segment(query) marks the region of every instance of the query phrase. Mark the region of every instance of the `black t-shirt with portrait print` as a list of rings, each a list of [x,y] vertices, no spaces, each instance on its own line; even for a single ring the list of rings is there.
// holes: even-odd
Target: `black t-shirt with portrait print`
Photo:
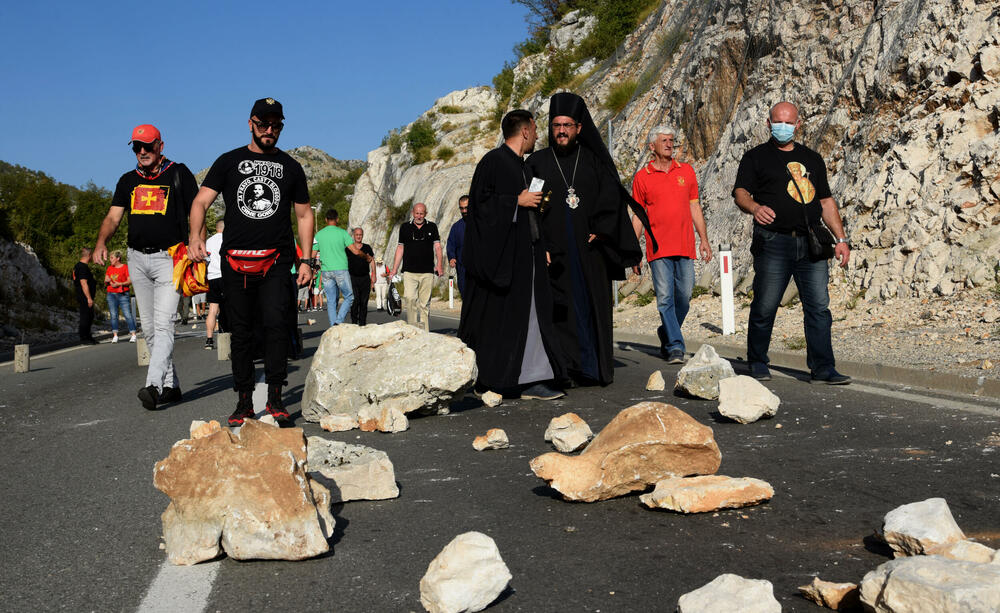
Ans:
[[[435,223],[427,221],[419,228],[411,221],[403,223],[400,227],[398,238],[398,243],[404,246],[402,265],[403,272],[418,273],[434,273],[435,258],[433,244],[440,241],[439,233]]]
[[[198,190],[197,183],[192,173],[185,165],[164,159],[163,166],[157,175],[148,177],[141,173],[138,168],[124,174],[117,183],[111,206],[124,208],[128,222],[128,247],[135,249],[159,248],[164,250],[180,242],[186,242],[188,235],[188,216],[192,202]]]
[[[763,228],[778,232],[805,231],[806,227],[802,206],[804,200],[806,213],[811,223],[820,220],[821,214],[820,200],[831,196],[825,163],[819,154],[804,145],[796,143],[791,151],[781,151],[772,138],[767,142],[757,146],[745,153],[738,168],[734,189],[742,188],[748,191],[756,202],[771,208],[775,211],[775,220]]]
[[[244,146],[223,154],[213,163],[202,185],[222,194],[226,205],[224,238],[222,248],[224,252],[234,249],[279,249],[279,264],[293,261],[296,253],[290,217],[291,206],[296,203],[309,203],[309,194],[305,175],[301,165],[285,152],[275,148],[273,153],[256,153]]]

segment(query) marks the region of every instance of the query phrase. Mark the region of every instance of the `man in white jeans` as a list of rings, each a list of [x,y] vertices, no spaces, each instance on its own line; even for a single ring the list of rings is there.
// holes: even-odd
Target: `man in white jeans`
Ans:
[[[118,181],[109,211],[102,223],[94,251],[94,260],[101,265],[107,256],[107,242],[115,232],[124,215],[128,213],[128,263],[144,336],[151,354],[144,387],[137,394],[144,408],[155,411],[159,404],[180,401],[182,396],[172,357],[174,338],[174,321],[180,296],[173,284],[173,260],[167,249],[187,238],[187,221],[192,201],[198,189],[194,176],[185,165],[168,160],[162,153],[164,146],[159,130],[155,126],[144,124],[133,129],[130,143],[137,159],[137,167],[124,174]]]

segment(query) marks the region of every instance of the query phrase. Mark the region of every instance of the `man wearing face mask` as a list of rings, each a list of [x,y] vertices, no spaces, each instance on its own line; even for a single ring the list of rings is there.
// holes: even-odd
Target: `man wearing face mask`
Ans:
[[[748,323],[747,357],[753,378],[770,381],[768,350],[777,309],[790,278],[794,278],[803,307],[808,364],[813,383],[848,384],[851,378],[836,371],[831,339],[832,316],[829,310],[829,267],[826,259],[814,260],[810,258],[805,224],[817,222],[820,217],[836,238],[834,258],[845,268],[850,257],[850,249],[838,208],[829,188],[825,163],[818,153],[794,141],[795,132],[801,125],[797,108],[789,102],[781,102],[771,108],[768,121],[772,139],[743,154],[733,191],[736,206],[754,218],[751,252],[754,266],[753,296]]]
[[[449,233],[447,241],[447,254],[449,261],[449,266],[455,270],[458,287],[460,293],[464,299],[465,285],[465,268],[462,256],[466,226],[466,217],[468,213],[469,195],[462,195],[459,200],[459,206],[461,218],[453,224]]]

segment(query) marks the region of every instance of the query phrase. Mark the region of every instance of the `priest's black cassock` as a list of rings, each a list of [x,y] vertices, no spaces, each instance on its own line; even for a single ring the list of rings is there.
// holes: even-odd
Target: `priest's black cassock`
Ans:
[[[562,359],[569,374],[579,379],[590,380],[606,385],[613,381],[613,363],[612,280],[625,278],[625,269],[641,262],[641,250],[626,211],[628,196],[620,182],[616,170],[581,98],[571,93],[561,93],[551,97],[549,123],[557,116],[569,116],[582,124],[581,133],[567,152],[553,146],[533,153],[526,162],[534,175],[545,180],[543,191],[552,193],[541,216],[544,239],[551,258],[549,270],[553,300],[553,319]],[[567,201],[571,185],[574,191],[573,208]],[[554,144],[553,129],[549,128],[549,144]]]
[[[518,195],[529,186],[532,177],[522,158],[504,144],[483,156],[477,166],[471,183],[464,250],[467,295],[463,296],[459,337],[476,352],[480,386],[496,391],[512,389],[519,385],[563,377],[564,372],[558,353],[552,321],[550,284],[546,269],[545,254],[535,210],[517,206]]]

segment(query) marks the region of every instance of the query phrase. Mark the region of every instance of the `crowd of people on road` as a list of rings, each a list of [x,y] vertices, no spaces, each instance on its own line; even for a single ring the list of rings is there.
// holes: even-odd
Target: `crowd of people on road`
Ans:
[[[285,121],[282,104],[269,97],[254,102],[248,122],[251,142],[218,156],[199,187],[187,166],[165,158],[161,132],[150,123],[134,127],[130,140],[137,166],[121,176],[93,249],[84,248],[72,274],[80,307],[80,342],[95,344],[91,331],[96,282],[88,263],[107,264],[104,280],[115,343],[122,314],[134,344],[137,330],[129,290],[131,286],[150,357],[144,385],[136,395],[147,410],[183,399],[173,358],[174,324],[181,296],[175,284],[171,247],[185,242],[189,260],[207,263],[203,315],[206,320],[205,349],[213,349],[216,331],[230,332],[230,355],[236,407],[227,422],[234,427],[253,416],[254,358],[263,357],[267,396],[266,411],[280,423],[291,422],[283,398],[288,358],[302,350],[294,335],[297,311],[326,307],[330,326],[367,323],[368,299],[374,289],[376,309],[389,309],[391,283],[401,277],[407,322],[429,332],[431,290],[444,272],[445,254],[463,300],[458,335],[477,355],[476,394],[492,391],[511,397],[552,400],[574,387],[612,384],[614,376],[612,306],[613,281],[639,271],[644,256],[650,269],[660,320],[657,334],[663,359],[680,364],[687,358],[682,329],[694,286],[694,261],[713,259],[694,169],[677,158],[679,133],[669,125],[656,126],[648,134],[649,161],[634,175],[631,193],[622,185],[614,162],[581,96],[563,91],[549,99],[548,148],[533,151],[539,134],[534,116],[524,109],[508,112],[501,121],[502,144],[480,159],[443,250],[439,231],[422,202],[412,206],[412,217],[400,225],[391,265],[376,256],[361,227],[344,230],[334,207],[325,212],[326,225],[317,233],[302,165],[276,146]],[[752,377],[770,379],[768,348],[779,301],[790,278],[795,280],[803,305],[808,364],[814,381],[843,385],[851,380],[836,371],[831,341],[827,258],[810,252],[810,234],[820,220],[833,236],[832,256],[845,267],[851,252],[821,156],[793,138],[801,124],[796,106],[784,101],[772,107],[766,120],[772,137],[744,154],[732,192],[736,206],[754,219],[751,247],[754,275],[747,353]],[[108,242],[124,218],[128,219],[127,254],[107,249]],[[226,207],[210,238],[205,224],[207,210],[221,193]]]

